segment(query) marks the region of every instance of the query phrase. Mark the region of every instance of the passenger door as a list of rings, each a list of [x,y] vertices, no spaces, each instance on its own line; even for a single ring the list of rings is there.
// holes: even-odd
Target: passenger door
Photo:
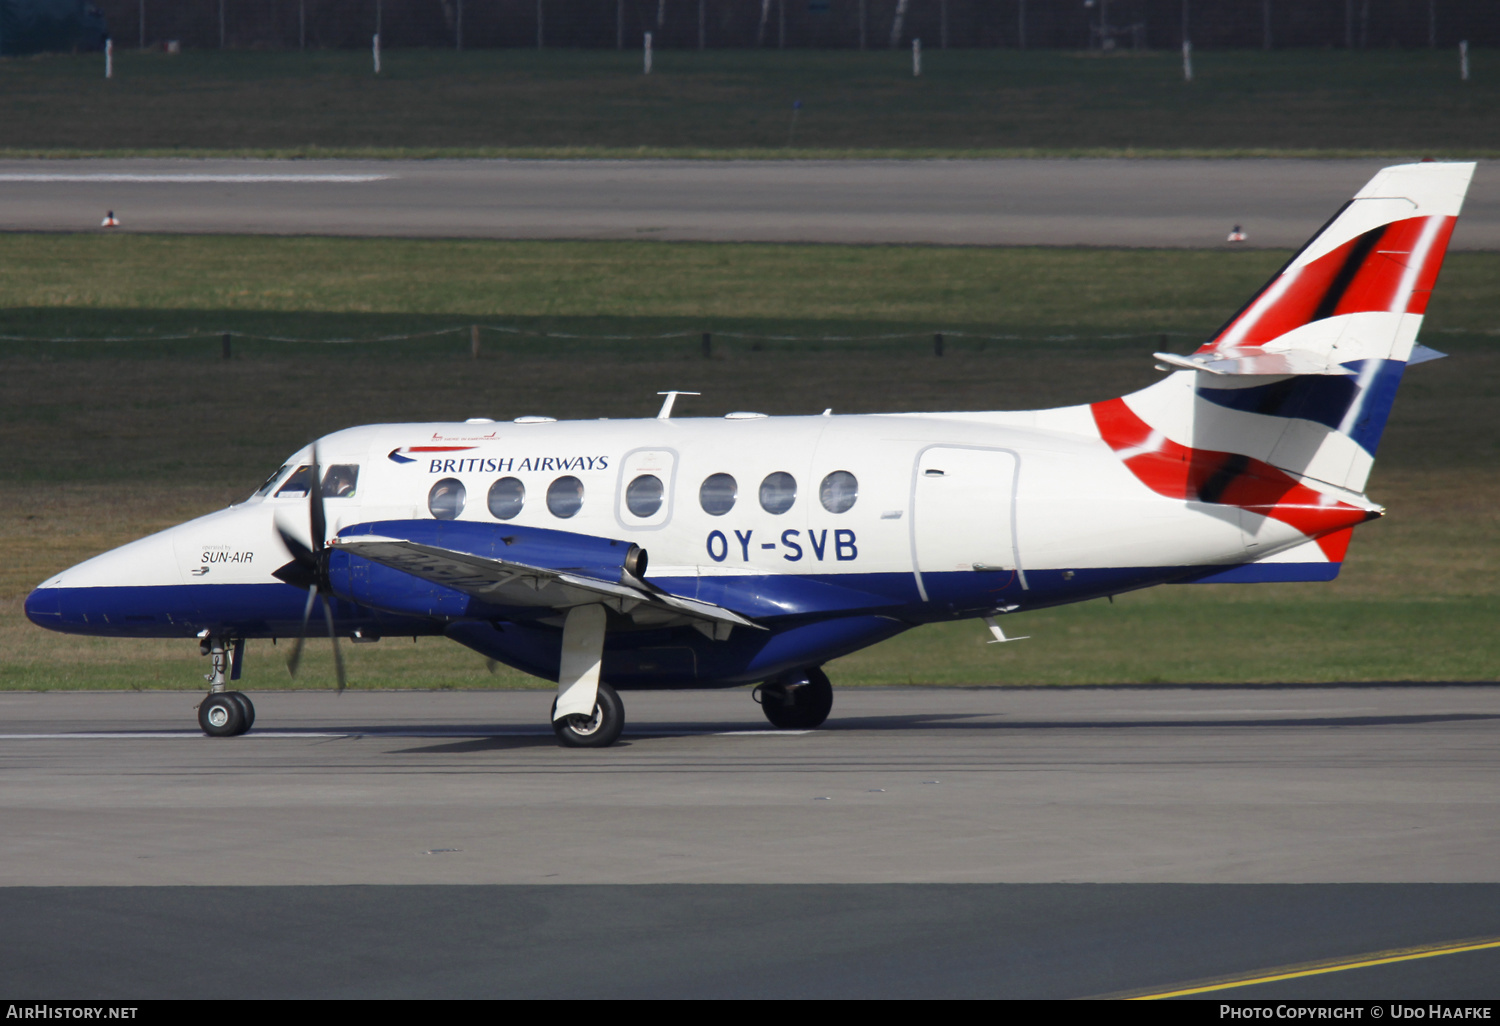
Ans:
[[[1018,460],[1014,453],[1002,450],[953,446],[932,446],[917,455],[912,503],[913,563],[920,583],[921,574],[989,569],[1015,571],[1019,566],[1014,530],[1014,489]]]

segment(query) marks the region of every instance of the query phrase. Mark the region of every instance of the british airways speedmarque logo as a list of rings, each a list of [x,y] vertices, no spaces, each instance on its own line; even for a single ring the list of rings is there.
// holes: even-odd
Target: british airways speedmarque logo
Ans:
[[[417,457],[406,454],[424,454],[466,451],[476,448],[476,446],[430,446],[407,446],[394,449],[387,455],[390,460],[398,464],[404,464],[417,462]]]

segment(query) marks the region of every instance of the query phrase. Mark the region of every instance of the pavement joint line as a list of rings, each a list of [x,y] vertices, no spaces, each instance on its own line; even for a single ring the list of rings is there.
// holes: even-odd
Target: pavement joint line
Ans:
[[[1140,1000],[1157,1000],[1188,996],[1273,982],[1467,952],[1500,948],[1500,937],[1483,937],[1364,954],[1297,964],[1191,983],[1168,990],[1140,990],[1104,995],[1106,999]]]
[[[362,183],[400,178],[396,174],[236,173],[74,173],[0,172],[0,183],[103,183],[152,184],[156,183],[179,184],[249,184]]]
[[[479,739],[493,737],[548,737],[555,733],[550,729],[471,731],[376,730],[372,731],[302,731],[298,730],[252,731],[239,737],[250,739],[341,738],[345,739],[396,738]],[[184,730],[121,732],[16,733],[0,734],[0,740],[107,740],[208,739],[202,731]],[[748,737],[790,737],[810,734],[812,730],[783,730],[761,729],[720,731],[683,729],[661,729],[657,730],[625,731],[624,736],[647,737],[663,736]]]

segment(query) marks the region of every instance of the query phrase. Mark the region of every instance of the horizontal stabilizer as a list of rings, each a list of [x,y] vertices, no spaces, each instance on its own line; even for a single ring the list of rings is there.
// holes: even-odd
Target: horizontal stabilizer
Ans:
[[[1339,365],[1329,366],[1329,355],[1296,349],[1273,352],[1261,347],[1245,347],[1184,356],[1162,353],[1152,354],[1156,359],[1175,368],[1200,371],[1215,375],[1253,375],[1276,376],[1318,375],[1347,375],[1350,371]]]

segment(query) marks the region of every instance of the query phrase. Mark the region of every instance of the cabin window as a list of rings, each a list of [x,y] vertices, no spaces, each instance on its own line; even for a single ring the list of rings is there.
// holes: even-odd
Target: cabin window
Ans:
[[[328,467],[322,480],[322,492],[325,498],[336,498],[351,497],[355,495],[359,470],[359,465],[336,464]]]
[[[276,498],[291,497],[305,497],[310,490],[311,474],[311,468],[305,465],[299,467],[276,492]]]
[[[626,504],[630,513],[637,517],[648,518],[656,514],[661,508],[664,492],[662,481],[657,476],[650,474],[642,474],[632,480],[626,490]]]
[[[760,504],[766,512],[777,515],[787,512],[795,504],[796,494],[796,482],[792,475],[784,472],[774,472],[766,477],[760,485],[759,494]]]
[[[263,484],[258,488],[254,494],[256,496],[264,496],[270,493],[273,486],[290,467],[289,463],[288,465],[283,465],[267,478]]]
[[[487,499],[489,512],[499,520],[510,520],[520,513],[524,503],[525,491],[524,484],[516,477],[507,477],[496,480],[489,490]]]
[[[564,519],[573,517],[581,508],[584,495],[584,488],[581,480],[573,476],[564,476],[553,481],[547,492],[547,507],[554,516]]]
[[[463,512],[466,498],[466,488],[457,478],[446,478],[437,482],[429,492],[428,507],[434,518],[442,520],[454,520]]]
[[[832,472],[825,477],[820,485],[819,496],[822,505],[829,513],[840,514],[846,512],[853,507],[857,499],[858,491],[858,481],[852,473],[840,470]]]
[[[703,510],[713,516],[723,516],[732,510],[737,500],[737,483],[734,477],[726,473],[715,473],[704,480],[700,488],[700,504]]]

